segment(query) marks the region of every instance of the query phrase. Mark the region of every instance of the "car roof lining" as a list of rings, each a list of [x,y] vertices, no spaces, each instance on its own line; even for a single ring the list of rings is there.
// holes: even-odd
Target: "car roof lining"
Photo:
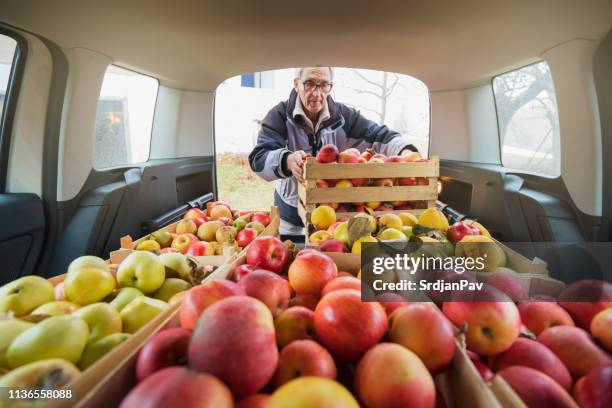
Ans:
[[[412,1],[364,0],[312,1],[296,6],[276,0],[258,2],[198,0],[183,0],[179,2],[132,0],[128,1],[110,0],[96,4],[75,0],[57,0],[51,1],[21,0],[0,6],[3,22],[44,36],[64,48],[85,48],[110,57],[116,64],[158,77],[163,85],[193,91],[214,91],[221,81],[241,73],[308,65],[323,65],[375,69],[404,73],[420,79],[433,91],[464,89],[483,84],[497,74],[535,61],[548,49],[575,39],[601,40],[612,26],[612,2],[605,0],[574,1],[570,0],[467,0],[460,2],[449,0]]]

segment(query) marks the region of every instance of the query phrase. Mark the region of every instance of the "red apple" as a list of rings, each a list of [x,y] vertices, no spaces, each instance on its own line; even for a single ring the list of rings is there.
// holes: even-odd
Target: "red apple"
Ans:
[[[352,154],[358,157],[361,157],[361,152],[356,148],[350,148],[345,150],[342,152],[344,153]]]
[[[412,351],[420,358],[431,373],[439,373],[447,368],[454,356],[456,347],[454,330],[451,324],[443,314],[433,307],[427,304],[414,303],[401,308],[394,312],[389,318],[389,333],[391,341],[401,345]]]
[[[392,187],[394,184],[393,179],[389,178],[377,178],[379,179],[374,179],[374,185],[377,186]]]
[[[434,408],[436,392],[432,377],[416,354],[399,345],[391,343],[382,343],[375,346],[368,351],[358,364],[355,375],[355,385],[356,393],[366,407],[376,408],[381,407],[424,408]]]
[[[315,183],[316,187],[319,188],[327,188],[329,187],[329,183],[325,180],[321,179],[317,179]]]
[[[233,222],[232,218],[228,217],[218,217],[217,220],[222,222],[224,225],[231,226],[233,225]]]
[[[330,293],[321,299],[315,310],[314,323],[317,336],[325,347],[335,355],[344,360],[355,361],[361,357],[365,352],[381,340],[387,329],[387,318],[384,308],[375,302],[361,302],[360,292],[352,289],[341,289]]]
[[[291,293],[288,282],[277,274],[266,270],[259,269],[248,274],[238,281],[238,286],[243,289],[246,294],[259,300],[268,306],[273,316],[277,316],[288,307],[290,297]]]
[[[234,406],[232,395],[227,386],[214,376],[193,371],[185,367],[175,366],[165,368],[153,374],[133,388],[121,403],[120,408],[166,407],[177,406],[188,408],[230,408]]]
[[[448,228],[447,235],[448,240],[454,244],[460,241],[464,236],[471,235],[482,235],[479,229],[462,221],[458,221]]]
[[[205,310],[198,321],[192,336],[188,353],[190,367],[197,371],[213,374],[230,387],[236,399],[244,398],[261,390],[273,377],[278,361],[278,355],[273,318],[267,306],[256,299],[245,296],[232,296],[215,303]]]
[[[400,156],[389,156],[384,159],[385,164],[386,163],[400,163],[404,162],[404,159]]]
[[[275,318],[275,327],[277,343],[280,349],[295,340],[301,340],[312,339],[314,335],[314,325],[313,321],[314,315],[314,311],[302,306],[292,306],[280,313],[280,315]]]
[[[461,327],[467,323],[466,341],[467,348],[479,354],[489,356],[497,354],[509,349],[518,337],[520,329],[520,315],[514,303],[509,302],[444,302],[443,307],[443,312],[456,326]]]
[[[570,408],[577,408],[577,404],[572,399],[570,395],[555,381],[545,374],[530,367],[518,366],[512,366],[502,370],[499,374],[517,394],[527,407],[547,407]]]
[[[320,243],[320,250],[323,252],[349,252],[349,251],[346,245],[342,242],[338,240],[332,239],[328,239]]]
[[[321,297],[335,290],[346,289],[353,289],[359,291],[361,290],[361,281],[355,277],[351,276],[349,277],[338,277],[328,282],[324,287],[321,293]]]
[[[180,327],[176,327],[163,330],[157,333],[142,347],[137,356],[135,369],[137,382],[141,382],[147,377],[156,372],[166,367],[177,365],[185,365],[187,362],[187,354],[188,346],[191,336],[191,331]]]
[[[193,218],[192,220],[195,224],[198,229],[199,227],[199,226],[206,222],[206,220],[205,216],[204,216],[197,218]],[[197,233],[197,230],[196,231]]]
[[[159,254],[168,253],[180,253],[176,248],[168,247],[166,248],[162,248],[159,252],[161,253]]]
[[[398,185],[403,186],[412,186],[416,185],[416,178],[414,177],[401,177],[403,178],[398,178],[397,181]]]
[[[479,355],[469,350],[465,350],[468,356],[472,362],[479,373],[482,379],[486,382],[488,382],[492,380],[494,376],[493,372],[484,364]]]
[[[317,162],[322,163],[330,163],[336,161],[339,154],[338,148],[334,145],[328,144],[322,147],[317,154],[316,158]]]
[[[198,238],[191,234],[179,234],[173,240],[170,247],[176,249],[179,253],[185,254],[192,243],[199,241]]]
[[[239,295],[245,295],[244,290],[234,282],[223,280],[212,280],[198,286],[191,288],[181,303],[179,315],[180,322],[182,327],[191,330],[194,328],[198,319],[204,310],[214,303],[227,297]]]
[[[244,264],[237,266],[233,271],[230,278],[235,282],[236,282],[240,281],[243,277],[252,272],[258,269],[257,267],[253,265]]]
[[[422,185],[429,185],[429,180],[427,178],[423,177],[418,177],[417,180],[417,185],[421,186]]]
[[[202,215],[202,211],[196,208],[191,208],[193,209],[190,209],[184,214],[183,219],[187,220],[192,219],[196,219],[201,217]]]
[[[511,366],[523,366],[535,369],[547,375],[560,384],[567,392],[571,391],[572,381],[571,375],[560,359],[550,350],[542,344],[534,340],[523,338],[518,338],[512,346],[504,352],[490,358],[489,363],[490,367],[496,372],[500,371]]]
[[[372,151],[370,151],[369,149],[361,153],[361,157],[362,157],[367,161],[369,161],[373,154],[372,155]]]
[[[523,324],[532,332],[537,336],[543,331],[549,327],[563,325],[570,326],[574,326],[574,323],[570,315],[561,307],[557,303],[536,301],[526,301],[518,303],[518,308]]]
[[[236,241],[238,245],[242,248],[246,247],[246,246],[254,240],[258,235],[258,231],[253,228],[244,228],[237,233],[236,237]]]
[[[406,162],[421,161],[421,154],[417,152],[413,152],[406,155],[402,156],[403,161]]]
[[[359,156],[349,152],[343,151],[345,152],[341,152],[338,156],[338,163],[357,163],[358,161]]]
[[[318,251],[301,251],[298,255],[289,268],[288,275],[291,286],[297,294],[309,294],[319,297],[323,288],[329,281],[337,277],[337,267],[332,258]]]
[[[247,263],[251,265],[255,265],[262,269],[268,270],[277,273],[282,273],[288,258],[288,252],[282,242],[278,238],[270,236],[263,236],[252,241],[247,250]]]
[[[335,379],[337,374],[336,367],[333,358],[326,349],[314,341],[310,340],[295,340],[282,349],[279,358],[278,367],[275,375],[274,382],[275,386],[279,387],[288,382],[298,377],[305,376],[314,376]]]
[[[612,364],[591,370],[587,375],[579,379],[575,385],[573,394],[580,407],[587,408],[607,408],[612,400]]]
[[[512,301],[517,302],[526,298],[527,297],[527,293],[519,278],[510,273],[500,271],[488,275],[485,282],[490,285],[498,289],[507,295]]]
[[[602,310],[612,307],[612,284],[604,281],[592,279],[587,279],[574,282],[567,286],[559,296],[559,303],[563,308],[567,310],[572,317],[576,325],[588,331],[593,317]]]
[[[268,226],[270,222],[270,215],[264,212],[256,212],[252,215],[251,220],[251,222],[259,222],[266,227]]]
[[[209,243],[204,241],[198,241],[190,244],[186,252],[186,255],[199,256],[206,256],[215,255],[215,250],[214,246]]]
[[[270,395],[266,394],[255,394],[248,397],[237,402],[236,408],[266,408],[267,404],[270,399]]]
[[[408,301],[403,297],[396,293],[385,292],[378,295],[377,299],[384,308],[388,316],[392,316],[391,315],[394,311],[404,306],[411,304],[412,303]]]
[[[314,311],[320,299],[316,296],[308,294],[299,294],[294,297],[290,299],[289,306],[291,307],[298,306],[302,306],[310,310]]]
[[[386,158],[386,156],[382,154],[378,153],[375,154],[370,157],[369,162],[372,162],[373,160],[377,161],[380,160],[380,162],[384,162],[384,161]]]

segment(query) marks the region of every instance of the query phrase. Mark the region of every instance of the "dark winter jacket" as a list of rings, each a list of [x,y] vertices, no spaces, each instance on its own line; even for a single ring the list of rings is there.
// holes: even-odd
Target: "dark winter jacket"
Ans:
[[[396,155],[405,149],[416,151],[416,148],[398,133],[384,126],[367,119],[356,110],[341,103],[334,102],[329,95],[327,99],[330,118],[321,123],[315,135],[304,123],[301,116],[293,117],[297,96],[296,90],[292,90],[288,100],[281,102],[269,111],[262,122],[258,137],[257,144],[249,155],[249,162],[253,171],[268,182],[276,180],[275,191],[275,205],[279,206],[281,219],[298,226],[303,226],[297,212],[297,181],[287,169],[286,158],[293,151],[301,150],[314,156],[323,145],[330,144],[336,145],[340,151],[350,148],[356,148],[363,152],[367,147],[386,155]]]

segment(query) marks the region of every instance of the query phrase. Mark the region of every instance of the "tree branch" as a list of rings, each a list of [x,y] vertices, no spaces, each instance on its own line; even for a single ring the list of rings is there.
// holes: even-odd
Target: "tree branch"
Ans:
[[[363,80],[368,83],[380,89],[383,87],[379,84],[367,78],[362,74],[356,70],[351,70],[352,72],[358,76]]]

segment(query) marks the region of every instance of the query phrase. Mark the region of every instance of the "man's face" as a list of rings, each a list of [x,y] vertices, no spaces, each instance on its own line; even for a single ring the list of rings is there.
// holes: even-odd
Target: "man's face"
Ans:
[[[315,117],[324,108],[326,99],[331,89],[324,89],[327,85],[331,84],[331,73],[328,67],[309,67],[302,70],[301,78],[294,79],[294,86],[299,96],[305,111],[309,114]]]

